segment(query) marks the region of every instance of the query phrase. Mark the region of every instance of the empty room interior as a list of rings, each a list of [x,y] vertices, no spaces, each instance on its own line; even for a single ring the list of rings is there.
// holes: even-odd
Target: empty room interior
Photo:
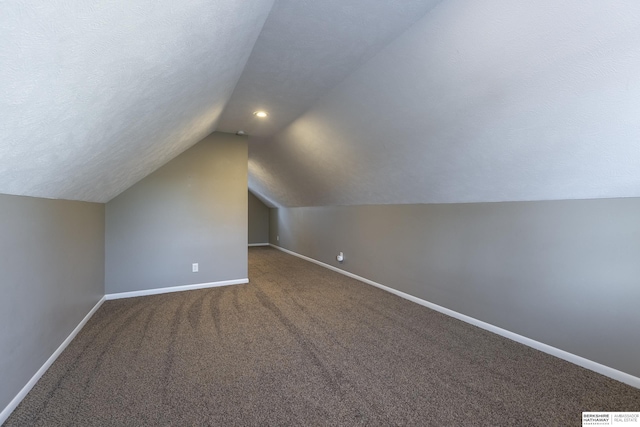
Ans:
[[[81,2],[8,0],[0,6],[0,426],[251,425],[580,426],[588,413],[640,412],[640,1],[619,1],[325,0],[218,0]]]

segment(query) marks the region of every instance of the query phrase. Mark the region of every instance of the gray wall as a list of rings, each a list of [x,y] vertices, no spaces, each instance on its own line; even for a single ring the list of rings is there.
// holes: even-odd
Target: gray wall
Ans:
[[[269,208],[269,242],[277,245],[279,244],[278,240],[279,232],[279,208]]]
[[[215,132],[173,160],[107,203],[106,209],[106,293],[115,293],[247,278],[247,137]],[[199,263],[199,273],[191,273],[191,263]]]
[[[278,223],[272,229],[272,243],[469,316],[625,372],[640,377],[640,342],[637,338],[640,324],[640,198],[625,199],[422,205],[388,205],[298,208],[271,210]],[[344,251],[346,260],[342,266],[334,259],[338,251]]]
[[[269,243],[269,209],[265,204],[249,191],[248,194],[248,243],[250,244]]]
[[[75,328],[104,294],[104,208],[103,204],[0,195],[0,287],[2,294],[0,301],[0,411],[2,411]]]

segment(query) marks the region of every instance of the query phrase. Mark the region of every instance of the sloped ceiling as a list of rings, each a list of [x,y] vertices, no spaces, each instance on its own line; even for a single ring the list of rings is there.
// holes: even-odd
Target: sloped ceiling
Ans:
[[[360,0],[305,2],[289,0],[186,0],[182,2],[132,0],[94,4],[57,0],[37,3],[18,0],[2,3],[0,26],[0,193],[106,202],[213,131],[247,131],[250,135],[249,185],[252,191],[273,206],[295,206],[394,203],[440,203],[640,196],[640,25],[640,3],[633,1],[542,1],[529,2],[454,0]],[[250,114],[257,109],[266,109],[270,116],[261,122]]]
[[[404,0],[400,2],[391,0],[325,0],[313,2],[296,0],[279,0],[274,5],[230,101],[223,112],[218,129],[224,132],[236,132],[241,129],[254,137],[268,137],[290,123],[313,105],[320,98],[435,6],[441,0]],[[252,113],[258,110],[268,110],[270,114],[267,120],[253,117]]]
[[[632,1],[603,2],[593,1],[478,2],[470,1],[444,1],[318,101],[308,111],[270,139],[250,139],[250,188],[274,206],[289,206],[414,203],[442,203],[620,197],[640,197],[640,3]]]
[[[254,0],[243,2],[235,0],[120,0],[105,2],[89,2],[62,0],[36,1],[15,0],[1,2],[0,27],[0,193],[102,202],[106,202],[213,131],[225,105],[232,93],[274,0]]]

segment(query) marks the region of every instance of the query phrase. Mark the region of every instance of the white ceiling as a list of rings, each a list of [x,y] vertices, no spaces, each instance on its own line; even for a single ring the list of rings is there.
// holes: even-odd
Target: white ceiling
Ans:
[[[0,28],[0,193],[106,202],[214,130],[250,132],[249,184],[252,191],[273,205],[292,206],[354,204],[471,202],[640,196],[640,3],[634,0],[609,2],[586,0],[520,2],[459,0],[435,1],[352,0],[313,2],[274,0],[186,0],[182,2],[132,0],[95,4],[57,0],[41,3],[16,0],[2,5]],[[261,122],[251,115],[257,109],[267,109],[271,116]]]
[[[38,1],[15,0],[1,3],[0,20],[0,193],[106,202],[213,131],[242,71],[274,0],[242,2],[235,0],[121,0],[102,2],[59,0]]]
[[[640,189],[640,1],[607,2],[574,0],[559,2],[552,0],[529,2],[496,1],[488,2],[450,0],[443,2],[317,102],[306,113],[268,140],[252,140],[250,147],[250,188],[272,205],[286,206],[477,202],[593,198],[639,197]]]
[[[441,0],[404,0],[400,2],[391,0],[325,0],[319,1],[277,0],[264,26],[231,99],[225,108],[218,127],[219,131],[234,133],[241,129],[255,137],[267,137],[290,123],[308,109],[323,95],[333,88],[357,68],[434,7]],[[268,110],[269,116],[266,121],[253,117],[252,113],[258,110]]]

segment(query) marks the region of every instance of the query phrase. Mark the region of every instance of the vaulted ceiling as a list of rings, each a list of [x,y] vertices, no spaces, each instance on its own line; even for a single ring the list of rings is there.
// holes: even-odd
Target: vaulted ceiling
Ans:
[[[640,3],[633,1],[541,1],[529,2],[454,0],[330,0],[315,2],[287,0],[186,0],[181,2],[133,0],[92,4],[57,0],[42,3],[14,0],[2,4],[0,23],[0,193],[106,202],[215,130],[227,132],[245,131],[250,135],[249,188],[273,206],[296,206],[398,203],[435,203],[621,197],[640,197]],[[260,108],[270,112],[266,119],[255,118],[252,113]]]

